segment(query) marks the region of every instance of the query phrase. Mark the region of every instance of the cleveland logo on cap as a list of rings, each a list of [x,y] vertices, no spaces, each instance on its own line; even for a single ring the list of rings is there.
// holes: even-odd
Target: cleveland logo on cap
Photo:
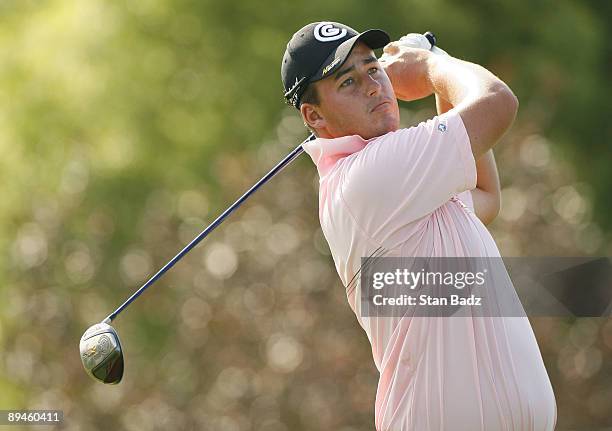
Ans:
[[[314,35],[317,40],[323,42],[327,42],[337,40],[343,38],[347,33],[347,29],[342,29],[335,27],[331,23],[327,22],[320,22],[314,29]]]
[[[341,61],[341,58],[336,58],[328,65],[322,70],[322,75],[326,75],[335,65]]]

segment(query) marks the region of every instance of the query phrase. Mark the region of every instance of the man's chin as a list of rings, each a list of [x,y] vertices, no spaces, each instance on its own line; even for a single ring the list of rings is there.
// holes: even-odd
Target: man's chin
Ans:
[[[331,133],[327,130],[319,135],[321,136],[319,137],[332,139],[346,136],[357,135],[366,140],[372,139],[381,136],[399,129],[399,119],[392,117],[388,117],[383,119],[379,119],[375,124],[372,120],[367,129],[351,129],[339,131],[335,131]],[[367,120],[366,120],[361,124],[367,124]]]
[[[373,130],[368,133],[367,132],[367,137],[365,136],[361,136],[365,139],[372,139],[377,137],[382,136],[388,133],[395,131],[399,129],[399,125],[395,122],[391,122],[388,124],[382,124],[374,130]]]

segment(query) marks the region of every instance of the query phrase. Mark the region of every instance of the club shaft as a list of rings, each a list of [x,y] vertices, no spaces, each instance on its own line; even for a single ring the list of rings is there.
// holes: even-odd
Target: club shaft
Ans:
[[[103,322],[109,324],[126,308],[148,288],[160,278],[191,250],[216,228],[235,210],[263,185],[282,170],[286,166],[296,158],[304,151],[303,144],[311,140],[315,136],[311,135],[290,153],[228,208],[220,215],[205,229],[186,246],[172,259],[165,265],[142,286],[110,315],[106,317]]]

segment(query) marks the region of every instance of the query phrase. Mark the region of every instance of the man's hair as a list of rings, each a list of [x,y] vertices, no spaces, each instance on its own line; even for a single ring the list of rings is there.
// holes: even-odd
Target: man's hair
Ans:
[[[305,90],[300,99],[300,107],[304,103],[308,103],[314,105],[319,105],[320,102],[318,93],[315,85],[311,83],[311,84],[307,86]],[[315,129],[312,129],[304,120],[304,124],[310,131],[316,135]]]
[[[306,88],[301,98],[300,99],[300,105],[304,103],[309,103],[314,105],[318,105],[319,103],[319,99],[317,91],[315,85],[310,84]]]

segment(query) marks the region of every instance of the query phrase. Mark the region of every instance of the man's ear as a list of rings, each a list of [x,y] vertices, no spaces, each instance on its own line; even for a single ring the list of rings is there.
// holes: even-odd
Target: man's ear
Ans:
[[[319,107],[315,105],[308,103],[303,103],[300,107],[300,111],[303,119],[307,126],[314,130],[325,128],[326,122],[320,111]]]

